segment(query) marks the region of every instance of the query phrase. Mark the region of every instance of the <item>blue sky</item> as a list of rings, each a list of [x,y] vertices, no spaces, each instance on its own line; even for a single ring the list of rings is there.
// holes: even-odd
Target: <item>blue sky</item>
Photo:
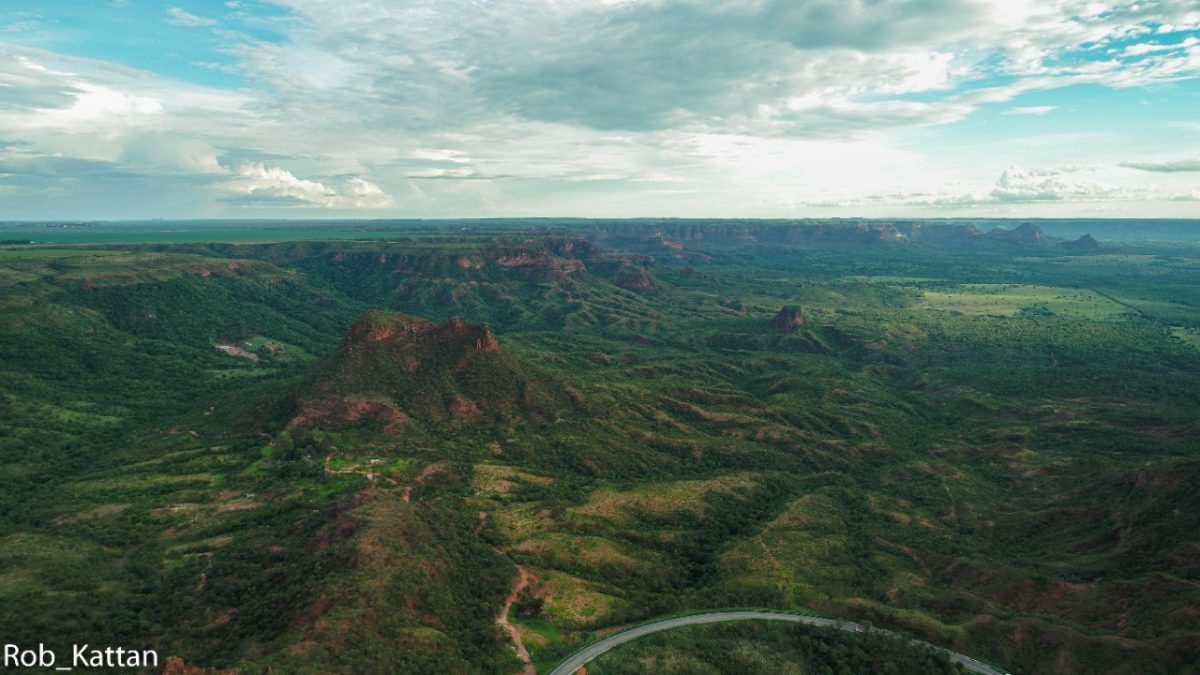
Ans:
[[[141,0],[9,0],[0,6],[0,220],[52,218],[252,217],[687,216],[697,217],[956,216],[1200,217],[1200,8],[1194,0],[1142,0],[1124,3],[1083,0],[452,0],[196,0],[182,3]]]

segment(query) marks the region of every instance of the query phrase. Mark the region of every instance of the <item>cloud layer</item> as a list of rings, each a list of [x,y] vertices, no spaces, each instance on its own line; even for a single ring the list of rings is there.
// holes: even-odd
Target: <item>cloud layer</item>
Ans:
[[[1120,166],[1144,171],[1169,173],[1184,172],[1200,172],[1200,159],[1185,159],[1163,162],[1122,162]]]
[[[162,30],[163,66],[127,63],[123,52],[79,54],[49,20],[30,11],[0,36],[0,203],[16,217],[56,214],[48,196],[70,194],[82,180],[103,181],[110,191],[154,194],[121,211],[75,201],[71,215],[96,217],[321,213],[327,215],[810,215],[844,209],[871,214],[994,208],[1029,212],[1106,201],[1175,214],[1196,185],[1188,174],[1200,170],[1196,159],[1159,158],[1184,142],[1200,148],[1200,129],[1186,127],[1186,103],[1200,105],[1200,13],[1191,0],[1145,2],[929,0],[572,0],[328,2],[324,0],[238,0],[202,9],[188,4],[150,10],[127,5],[107,9],[106,21],[141,20],[148,35]],[[1094,181],[1056,169],[1064,158],[1093,168]],[[1137,183],[1147,172],[1163,177],[1158,184]],[[1088,142],[1069,140],[1083,130],[1097,136]]]

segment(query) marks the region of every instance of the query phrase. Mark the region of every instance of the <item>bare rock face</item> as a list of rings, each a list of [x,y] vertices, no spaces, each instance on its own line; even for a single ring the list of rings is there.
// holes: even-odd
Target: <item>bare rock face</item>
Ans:
[[[431,332],[437,328],[436,324],[428,320],[396,314],[388,314],[381,312],[370,312],[352,325],[345,342],[361,341],[366,342],[376,342],[394,339],[409,341],[414,341],[420,336]]]
[[[409,422],[409,417],[386,402],[365,400],[348,397],[330,396],[321,398],[304,400],[297,404],[297,414],[288,425],[289,429],[299,426],[313,425],[325,428],[339,428],[365,422],[370,422],[381,426],[384,433],[399,433]]]
[[[772,330],[779,332],[793,332],[804,326],[804,318],[801,310],[790,306],[785,306],[777,314],[772,321],[771,326]]]
[[[415,353],[425,349],[455,345],[458,350],[490,352],[499,351],[499,345],[489,326],[468,324],[456,317],[441,325],[425,319],[402,314],[372,311],[360,318],[350,329],[348,336],[342,341],[342,347],[354,348],[365,343],[385,343],[395,350],[402,350]]]

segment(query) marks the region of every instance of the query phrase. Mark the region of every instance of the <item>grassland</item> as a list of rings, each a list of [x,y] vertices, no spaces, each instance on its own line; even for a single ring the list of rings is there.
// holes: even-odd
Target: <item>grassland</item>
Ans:
[[[1020,313],[1040,313],[1070,319],[1080,319],[1094,321],[1110,321],[1124,319],[1131,313],[1128,307],[1088,289],[1075,289],[1019,284],[962,284],[946,291],[924,290],[918,308],[955,312],[967,315],[1014,316]]]

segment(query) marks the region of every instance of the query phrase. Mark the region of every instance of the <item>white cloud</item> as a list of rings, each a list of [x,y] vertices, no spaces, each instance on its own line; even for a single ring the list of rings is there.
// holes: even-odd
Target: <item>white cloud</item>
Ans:
[[[220,151],[201,139],[181,137],[168,133],[151,133],[147,132],[130,137],[124,144],[119,160],[127,165],[143,167],[149,171],[160,170],[168,170],[201,175],[229,175],[229,169],[222,165],[219,160]]]
[[[244,162],[233,168],[234,178],[223,185],[227,190],[242,196],[241,203],[248,204],[258,203],[272,206],[292,205],[334,209],[377,209],[392,205],[393,201],[379,186],[359,177],[350,177],[340,191],[319,181],[298,178],[288,170],[275,166],[268,166],[261,162]]]
[[[420,203],[442,215],[464,215],[478,209],[560,213],[614,207],[695,214],[736,213],[741,205],[786,215],[807,204],[935,205],[1075,203],[1140,195],[1129,176],[1049,174],[1011,168],[992,184],[1006,165],[1054,162],[1046,143],[1015,134],[998,153],[981,152],[968,124],[956,128],[952,143],[939,127],[968,119],[980,108],[999,104],[1005,115],[1054,115],[1045,122],[1063,123],[1080,110],[1046,94],[1031,106],[1022,96],[1080,85],[1139,87],[1200,78],[1200,37],[1180,33],[1200,27],[1194,0],[1112,3],[1083,0],[877,0],[868,4],[838,0],[653,0],[508,0],[503,3],[450,0],[378,0],[356,4],[317,0],[270,0],[282,15],[256,13],[254,3],[231,0],[208,18],[171,6],[163,19],[177,25],[211,28],[188,33],[218,45],[211,54],[187,54],[197,72],[245,78],[233,89],[205,87],[104,62],[0,45],[0,137],[22,138],[32,154],[105,162],[150,184],[158,173],[192,173],[225,209],[276,202],[322,209],[383,208]],[[1071,161],[1113,166],[1121,156],[1157,155],[1170,147],[1138,147],[1111,136],[1063,146]],[[1171,163],[1133,162],[1127,167],[1171,173]],[[1175,194],[1186,186],[1170,182],[1160,195]],[[94,172],[96,163],[57,164]],[[1030,121],[988,120],[1027,129]]]
[[[201,27],[212,26],[217,23],[214,19],[198,16],[178,7],[170,7],[167,11],[168,17],[167,22],[176,25],[190,27]]]
[[[1105,186],[1092,182],[1063,177],[1080,171],[1079,167],[1068,167],[1056,169],[1029,170],[1013,166],[1005,170],[997,180],[996,184],[990,193],[991,197],[1003,202],[1076,201],[1089,201],[1129,196],[1128,190]]]
[[[353,208],[366,209],[376,209],[383,208],[393,205],[394,201],[392,197],[386,193],[377,185],[362,178],[353,177],[348,180],[342,196],[345,205]]]
[[[164,110],[160,101],[150,97],[123,93],[98,84],[78,81],[74,83],[74,102],[69,108],[43,110],[49,120],[69,123],[79,121],[93,121],[106,117],[124,117],[140,115],[160,115]]]
[[[1200,158],[1194,158],[1161,162],[1121,162],[1119,166],[1143,171],[1169,173],[1186,172],[1200,172]]]
[[[1004,111],[1002,114],[1007,115],[1044,115],[1057,109],[1058,106],[1048,105],[1042,106],[1017,106]]]
[[[1095,167],[1081,166],[1069,166],[1029,169],[1011,165],[1002,172],[990,189],[972,189],[956,192],[941,190],[916,191],[894,190],[889,192],[873,193],[840,200],[814,200],[805,203],[816,206],[844,208],[850,206],[917,206],[951,209],[989,207],[993,209],[1008,205],[1058,203],[1075,205],[1099,202],[1153,199],[1178,199],[1179,197],[1156,191],[1152,186],[1115,186],[1077,178],[1078,174],[1097,171]]]

